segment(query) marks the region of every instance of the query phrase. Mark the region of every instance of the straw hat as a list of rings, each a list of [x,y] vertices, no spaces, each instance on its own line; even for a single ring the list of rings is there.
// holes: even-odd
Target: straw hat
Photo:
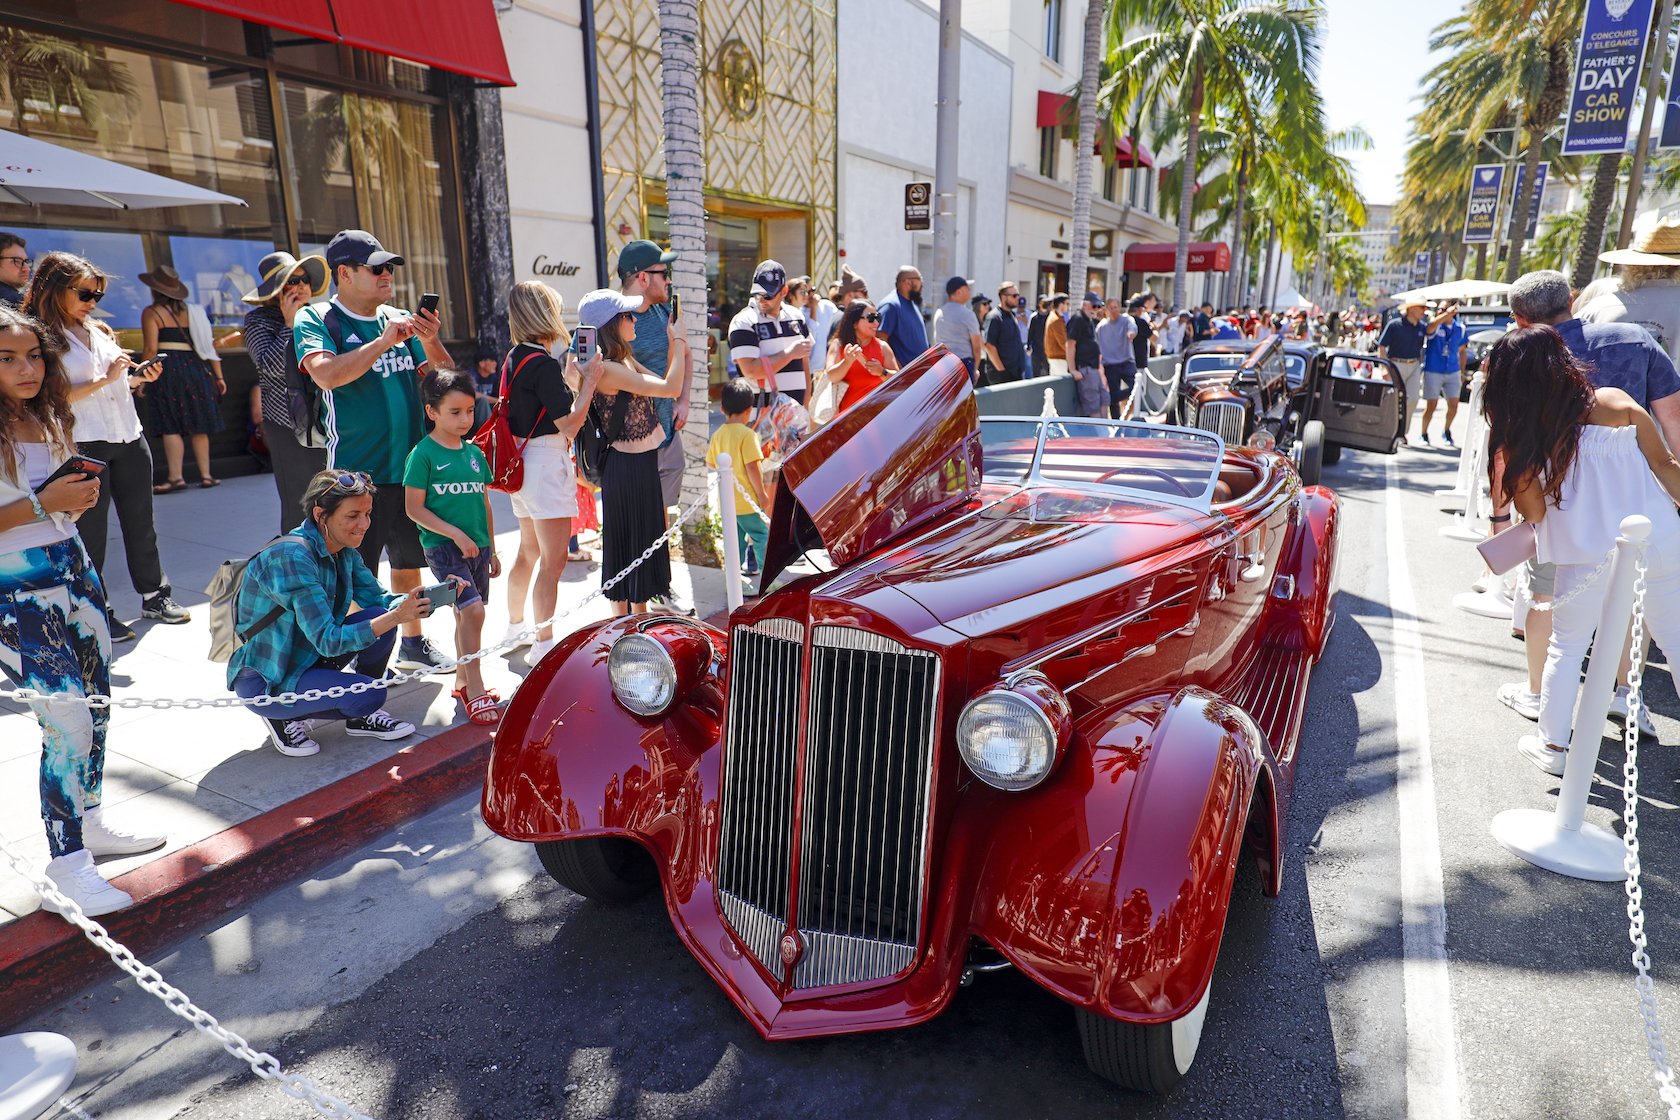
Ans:
[[[243,295],[242,301],[253,304],[264,304],[275,298],[293,272],[301,267],[310,281],[312,298],[318,298],[325,294],[328,284],[328,271],[325,258],[317,254],[298,259],[288,252],[282,250],[265,255],[259,262],[260,281],[255,289]]]
[[[1610,251],[1600,255],[1599,260],[1614,265],[1624,265],[1666,267],[1680,266],[1680,220],[1669,220],[1636,234],[1629,248]]]
[[[156,292],[170,299],[181,301],[191,298],[189,291],[173,267],[166,265],[162,265],[150,272],[142,272],[138,276],[139,281]]]

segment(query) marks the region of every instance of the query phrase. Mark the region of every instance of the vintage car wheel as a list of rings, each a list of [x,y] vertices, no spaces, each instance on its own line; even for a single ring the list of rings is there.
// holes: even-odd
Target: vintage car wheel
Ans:
[[[1169,1023],[1145,1026],[1117,1021],[1079,1007],[1075,1009],[1083,1049],[1090,1070],[1128,1090],[1160,1094],[1173,1089],[1189,1070],[1197,1054],[1212,988],[1211,981],[1201,1000],[1187,1015]]]
[[[1324,474],[1324,420],[1308,420],[1301,428],[1301,438],[1295,442],[1295,470],[1301,475],[1301,486],[1318,486],[1318,481]]]
[[[585,837],[575,839],[539,842],[535,845],[542,867],[561,885],[582,896],[597,901],[616,904],[630,902],[646,894],[658,884],[657,872],[647,852],[635,841],[621,837]]]
[[[1334,465],[1339,462],[1343,449],[1342,445],[1332,442],[1328,442],[1324,445],[1323,460],[1323,465]]]

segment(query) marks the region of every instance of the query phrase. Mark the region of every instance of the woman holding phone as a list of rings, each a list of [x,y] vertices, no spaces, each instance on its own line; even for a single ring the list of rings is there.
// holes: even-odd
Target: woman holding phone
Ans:
[[[264,719],[272,742],[280,753],[294,757],[317,754],[321,746],[312,736],[312,721],[344,721],[347,735],[394,740],[413,734],[414,727],[384,712],[385,687],[376,683],[385,675],[400,624],[421,620],[431,614],[431,605],[421,593],[397,596],[378,583],[357,551],[369,528],[376,488],[366,474],[329,470],[314,475],[304,493],[305,521],[250,558],[236,603],[235,625],[244,642],[232,655],[228,668],[228,686],[242,698],[361,684],[371,687],[343,698],[264,705],[251,709]]]
[[[0,303],[0,671],[15,687],[76,695],[110,694],[110,646],[103,589],[77,534],[75,519],[96,504],[101,482],[75,467],[70,383],[62,365],[62,343],[36,321]],[[100,807],[109,710],[70,701],[41,700],[30,703],[42,731],[40,802],[51,857],[47,877],[91,916],[126,908],[133,898],[105,881],[93,864],[94,855],[136,854],[164,844],[165,837],[129,833],[107,822]]]

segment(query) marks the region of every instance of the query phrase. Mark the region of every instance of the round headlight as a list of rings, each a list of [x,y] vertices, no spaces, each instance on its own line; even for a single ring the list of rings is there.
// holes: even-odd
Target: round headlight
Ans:
[[[962,712],[957,729],[958,746],[968,766],[982,781],[1001,790],[1016,791],[1032,788],[1048,774],[1056,759],[1061,735],[1049,715],[1032,699],[1003,688],[984,692],[969,703]]]
[[[608,660],[609,677],[616,698],[633,713],[644,716],[660,715],[671,705],[677,694],[678,674],[673,658],[660,642],[644,634],[625,634],[613,644]]]

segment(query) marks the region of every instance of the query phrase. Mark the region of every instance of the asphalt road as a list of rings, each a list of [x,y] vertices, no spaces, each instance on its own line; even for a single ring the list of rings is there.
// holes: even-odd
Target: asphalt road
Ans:
[[[472,832],[473,804],[465,800],[351,857],[319,878],[322,893],[396,851],[414,854],[411,914],[396,892],[363,900],[355,933],[313,925],[323,956],[350,960],[343,985],[310,974],[316,1007],[274,1020],[262,1009],[306,981],[307,955],[251,984],[218,987],[226,1011],[285,1063],[379,1118],[714,1117],[1657,1117],[1637,1015],[1620,886],[1577,882],[1532,868],[1499,848],[1487,826],[1501,808],[1552,806],[1557,784],[1513,753],[1516,737],[1532,727],[1493,701],[1496,685],[1520,677],[1523,653],[1503,622],[1464,615],[1449,604],[1479,571],[1472,547],[1437,536],[1446,519],[1430,493],[1451,483],[1452,457],[1413,449],[1395,461],[1352,453],[1326,474],[1342,495],[1346,520],[1337,625],[1312,683],[1290,823],[1284,894],[1265,900],[1251,872],[1239,879],[1199,1058],[1184,1085],[1163,1100],[1121,1094],[1086,1071],[1070,1011],[1015,973],[982,976],[933,1023],[899,1032],[798,1043],[764,1043],[682,948],[657,900],[614,910],[579,900],[540,874],[509,891],[477,891],[478,905],[395,949],[376,931],[423,921],[428,905],[474,884],[460,868],[419,858]],[[1641,831],[1647,863],[1645,898],[1661,996],[1679,1001],[1680,915],[1674,888],[1680,702],[1665,668],[1647,676],[1663,743],[1643,752]],[[247,1075],[209,1084],[232,1064],[199,1055],[195,1075],[139,1081],[115,1071],[81,1105],[92,1116],[297,1117],[308,1112]],[[1621,748],[1607,741],[1588,818],[1607,827],[1620,810]],[[213,975],[211,947],[187,947],[172,964]],[[274,898],[261,919],[284,930],[289,898]],[[77,1041],[130,1029],[87,1021]],[[1408,570],[1410,594],[1395,589],[1396,560]]]

